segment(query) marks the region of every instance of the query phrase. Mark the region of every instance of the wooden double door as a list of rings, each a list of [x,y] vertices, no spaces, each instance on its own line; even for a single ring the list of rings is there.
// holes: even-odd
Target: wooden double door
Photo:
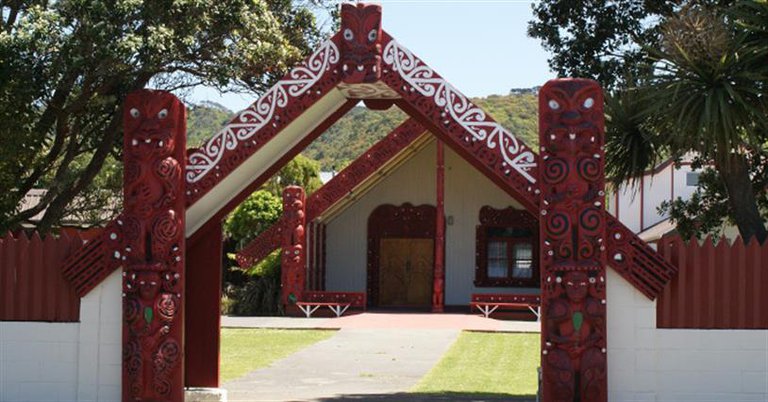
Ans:
[[[378,305],[384,307],[389,306],[426,307],[431,306],[432,298],[434,253],[434,240],[421,238],[380,238],[379,243],[379,294]]]

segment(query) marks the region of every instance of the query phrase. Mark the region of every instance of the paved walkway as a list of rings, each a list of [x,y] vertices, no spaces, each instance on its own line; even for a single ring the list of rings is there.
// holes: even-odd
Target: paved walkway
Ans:
[[[285,328],[334,328],[339,330],[333,337],[317,343],[259,370],[222,385],[228,392],[228,401],[460,401],[515,400],[508,397],[498,398],[479,396],[423,396],[405,393],[435,365],[456,339],[461,330],[517,332],[538,332],[539,322],[504,321],[463,314],[443,314],[368,312],[335,318],[249,317],[222,317],[222,327]]]
[[[224,384],[230,401],[260,401],[337,400],[345,395],[384,395],[407,391],[433,367],[456,339],[460,331],[455,329],[429,330],[371,329],[342,329],[331,338],[317,343],[277,362],[266,368],[252,372],[237,380]]]

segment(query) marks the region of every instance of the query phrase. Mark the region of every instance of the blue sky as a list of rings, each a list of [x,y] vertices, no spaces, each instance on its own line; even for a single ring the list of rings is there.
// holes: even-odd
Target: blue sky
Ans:
[[[537,86],[554,77],[546,62],[548,56],[537,41],[526,36],[527,22],[532,19],[531,1],[499,0],[460,1],[442,0],[388,1],[381,1],[383,8],[383,28],[427,63],[461,91],[472,97],[507,93],[512,88]],[[193,102],[208,100],[218,102],[233,110],[240,110],[251,104],[255,98],[251,95],[226,94],[222,96],[211,88],[197,88],[188,99]]]

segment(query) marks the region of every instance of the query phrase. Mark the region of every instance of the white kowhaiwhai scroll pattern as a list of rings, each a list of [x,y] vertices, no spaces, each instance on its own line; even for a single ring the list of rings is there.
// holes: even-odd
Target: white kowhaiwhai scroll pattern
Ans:
[[[215,168],[227,150],[234,150],[243,142],[250,139],[257,132],[272,121],[276,108],[285,108],[290,97],[298,97],[306,92],[335,64],[339,61],[340,54],[338,48],[332,41],[328,40],[309,57],[305,62],[291,70],[286,77],[280,80],[248,108],[244,110],[226,126],[211,138],[199,149],[189,155],[186,168],[186,182],[191,183],[198,182]]]
[[[535,157],[532,151],[521,142],[510,132],[488,117],[486,113],[467,99],[468,98],[437,74],[433,70],[406,48],[392,39],[386,46],[383,53],[383,60],[392,70],[396,72],[417,91],[424,96],[433,97],[436,105],[445,109],[452,119],[472,135],[474,139],[485,142],[489,149],[494,149],[499,146],[500,153],[506,165],[517,171],[533,184],[537,180],[528,172],[536,166]]]

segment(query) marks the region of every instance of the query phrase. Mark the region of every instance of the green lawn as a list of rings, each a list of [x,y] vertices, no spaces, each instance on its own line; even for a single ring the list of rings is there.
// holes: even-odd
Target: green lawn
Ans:
[[[329,330],[288,330],[266,329],[221,328],[221,382],[225,382],[239,377],[251,371],[265,367],[274,362],[316,342],[330,338],[336,332]]]
[[[540,339],[539,334],[516,334],[463,332],[442,359],[411,391],[415,393],[436,394],[462,394],[524,396],[535,396],[537,389],[537,369],[540,361],[539,357]]]

